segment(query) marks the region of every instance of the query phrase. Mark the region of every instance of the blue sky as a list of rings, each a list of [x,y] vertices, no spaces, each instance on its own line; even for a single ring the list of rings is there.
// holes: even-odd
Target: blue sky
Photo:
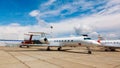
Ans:
[[[75,35],[77,30],[78,35],[79,34],[83,34],[85,33],[90,34],[91,37],[98,36],[96,35],[101,34],[104,36],[110,38],[108,37],[116,38],[120,38],[120,34],[119,36],[120,30],[119,32],[120,26],[119,28],[120,22],[119,18],[120,16],[120,1],[118,0],[77,0],[1,0],[0,3],[0,9],[1,7],[0,14],[0,27],[1,35],[3,36],[4,33],[4,35],[17,34],[17,37],[22,37],[23,39],[23,34],[30,31],[42,31],[50,33],[50,31],[49,27],[52,26],[54,27],[53,31],[53,35],[56,36],[62,36]],[[18,34],[19,32],[19,36]],[[1,37],[3,38],[5,37]]]
[[[26,0],[1,0],[0,3],[0,9],[1,7],[0,16],[1,19],[0,20],[1,21],[0,25],[7,25],[14,22],[17,22],[22,25],[33,24],[35,23],[35,19],[30,16],[29,17],[29,12],[35,9],[38,9],[41,2],[42,3],[43,3],[42,0],[28,0],[30,1]]]
[[[83,4],[79,5],[81,3],[73,3],[75,2],[79,2],[79,0],[58,0],[53,3],[49,5],[43,5],[44,3],[50,1],[48,0],[28,0],[30,1],[26,0],[1,0],[0,5],[1,10],[0,13],[0,19],[1,17],[0,22],[1,22],[0,25],[7,25],[11,23],[16,22],[20,24],[21,25],[28,25],[28,24],[32,25],[37,23],[35,19],[36,18],[31,17],[29,14],[29,12],[33,11],[31,10],[40,9],[38,10],[42,13],[49,11],[53,11],[63,7],[64,6],[68,5],[67,4],[71,6],[73,8],[75,8],[73,9],[72,9],[70,7],[62,9],[59,13],[60,14],[53,15],[55,14],[46,14],[40,17],[47,22],[55,22],[66,19],[80,16],[81,17],[88,15],[90,15],[97,12],[98,11],[102,10],[104,8],[97,9],[97,8],[104,5],[107,1],[101,2],[97,3],[99,4],[94,4],[98,1],[100,0],[84,0],[89,3],[93,3],[92,6],[92,8],[89,8],[84,9],[84,6],[81,5]],[[92,11],[92,9],[96,9],[96,10],[97,11]],[[70,9],[71,10],[73,11],[71,13]],[[78,10],[76,11],[77,10],[73,10],[76,9]],[[89,5],[87,6],[89,7]]]

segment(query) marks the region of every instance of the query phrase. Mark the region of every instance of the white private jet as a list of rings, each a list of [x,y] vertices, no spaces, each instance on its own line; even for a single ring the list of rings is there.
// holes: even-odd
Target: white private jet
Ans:
[[[11,39],[0,39],[0,46],[16,46],[20,45],[23,40],[19,40],[13,39],[15,40]]]
[[[120,40],[107,40],[103,39],[99,34],[98,39],[99,44],[100,42],[100,46],[105,47],[105,51],[116,51],[114,50],[119,48],[120,50]]]
[[[29,47],[30,46],[36,46],[34,45],[38,46],[36,45],[41,46],[47,46],[47,50],[50,50],[50,47],[58,47],[58,50],[62,50],[60,49],[64,46],[83,46],[87,47],[89,55],[90,54],[91,54],[90,46],[91,47],[92,46],[96,46],[100,45],[97,41],[93,40],[90,39],[92,38],[90,38],[86,35],[81,36],[77,37],[73,37],[59,38],[46,38],[45,35],[47,33],[41,32],[38,33],[42,36],[45,36],[43,37],[38,40],[32,40],[32,38],[35,34],[32,33],[37,33],[35,32],[28,32],[31,33],[33,34],[28,34],[26,35],[30,35],[30,36],[29,40],[24,40],[20,46],[20,47],[25,46]]]

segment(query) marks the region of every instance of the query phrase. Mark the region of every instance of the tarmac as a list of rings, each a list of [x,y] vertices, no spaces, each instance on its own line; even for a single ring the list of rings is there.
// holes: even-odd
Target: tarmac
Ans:
[[[118,49],[117,51],[113,52],[106,52],[99,48],[92,48],[92,54],[87,54],[87,52],[86,48],[82,47],[63,47],[63,50],[61,51],[57,51],[55,47],[51,47],[51,51],[46,51],[46,47],[35,47],[27,48],[11,47],[0,47],[0,68],[120,68],[120,50]]]

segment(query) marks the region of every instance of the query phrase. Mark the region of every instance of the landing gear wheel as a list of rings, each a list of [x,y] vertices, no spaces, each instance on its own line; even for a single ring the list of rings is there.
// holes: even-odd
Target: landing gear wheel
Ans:
[[[115,49],[111,49],[111,51],[115,51]]]
[[[47,50],[48,51],[50,51],[50,47],[48,45]]]
[[[90,47],[87,47],[88,53],[88,54],[92,54],[91,49],[90,51]]]
[[[21,48],[22,48],[22,45],[18,46]]]
[[[61,48],[63,47],[58,47],[58,51],[61,51]]]
[[[92,52],[90,51],[88,51],[88,54],[92,54]]]
[[[29,48],[29,46],[26,47]]]
[[[105,51],[108,51],[108,49],[105,49]]]

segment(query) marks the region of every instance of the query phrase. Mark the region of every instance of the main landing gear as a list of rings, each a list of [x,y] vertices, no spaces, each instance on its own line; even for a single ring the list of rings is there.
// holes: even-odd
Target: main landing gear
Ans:
[[[18,47],[23,48],[23,46],[26,46],[27,48],[31,47],[28,45],[21,45]]]
[[[57,50],[60,51],[61,51],[62,47],[60,45],[60,48],[59,46]]]
[[[50,47],[48,45],[47,50],[48,51],[50,51]]]
[[[88,54],[92,54],[91,49],[90,51],[90,47],[87,47],[88,53]]]
[[[108,47],[110,48],[105,48],[105,51],[116,51],[115,48],[114,48]]]
[[[62,47],[60,45],[60,48],[59,46],[57,50],[60,51],[61,51]],[[47,51],[50,51],[50,46],[48,46],[47,49]]]

